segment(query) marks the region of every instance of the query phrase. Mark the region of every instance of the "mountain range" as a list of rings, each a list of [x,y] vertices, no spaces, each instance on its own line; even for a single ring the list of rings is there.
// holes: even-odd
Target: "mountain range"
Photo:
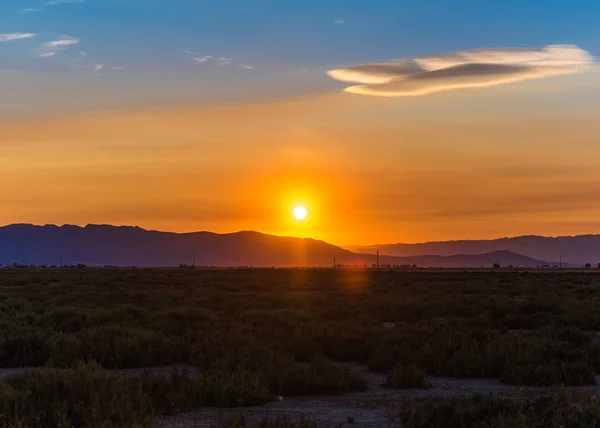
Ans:
[[[547,237],[531,235],[487,240],[466,240],[431,242],[412,244],[399,243],[395,244],[364,246],[350,246],[346,248],[352,251],[364,253],[376,253],[377,249],[382,254],[391,255],[400,257],[417,256],[432,254],[443,256],[448,256],[456,254],[478,254],[496,251],[509,251],[540,260],[547,260],[558,261],[562,258],[563,263],[578,265],[589,263],[595,266],[600,262],[600,235],[589,235]]]
[[[258,267],[331,266],[335,263],[346,265],[372,265],[378,262],[376,257],[368,247],[365,252],[351,251],[319,240],[277,236],[248,231],[226,234],[218,234],[210,232],[178,233],[152,231],[130,226],[90,225],[83,227],[71,225],[56,226],[52,225],[39,226],[27,224],[15,224],[0,228],[0,264],[5,265],[15,263],[33,265],[85,264],[95,266],[109,265],[114,266],[171,267],[184,264],[202,266],[254,266]],[[382,254],[379,258],[380,265],[417,265],[421,267],[490,267],[494,264],[533,267],[549,263],[544,261],[505,250],[494,250],[486,252],[467,254],[427,254],[400,256]]]

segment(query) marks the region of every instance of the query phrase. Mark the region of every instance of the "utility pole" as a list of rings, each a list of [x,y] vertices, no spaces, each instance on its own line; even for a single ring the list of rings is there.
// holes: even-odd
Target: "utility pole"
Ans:
[[[193,263],[192,267],[195,268],[196,264],[196,255],[194,252],[193,257]]]
[[[560,255],[559,268],[562,269],[562,254]]]
[[[377,250],[377,259],[376,264],[378,270],[379,268],[379,250]]]
[[[333,260],[333,268],[335,271],[336,267],[336,258],[334,255]]]

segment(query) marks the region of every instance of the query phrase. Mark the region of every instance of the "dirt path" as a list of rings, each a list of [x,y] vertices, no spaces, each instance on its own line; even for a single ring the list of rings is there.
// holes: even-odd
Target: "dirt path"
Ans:
[[[340,425],[364,428],[396,427],[400,425],[393,415],[398,414],[399,406],[428,397],[450,397],[478,393],[513,394],[521,390],[538,390],[542,388],[525,388],[501,384],[498,379],[476,379],[428,378],[432,388],[423,390],[397,390],[381,387],[385,380],[385,374],[372,372],[365,366],[357,364],[343,364],[364,378],[368,385],[367,391],[337,395],[317,395],[293,397],[286,397],[260,406],[228,409],[204,408],[176,416],[161,419],[159,426],[163,428],[176,428],[193,427],[212,428],[223,422],[243,418],[248,422],[259,422],[265,418],[271,420],[284,417],[295,422],[305,418],[324,426],[335,427]],[[109,371],[132,377],[149,371],[158,375],[169,376],[174,369],[180,370],[185,369],[191,376],[198,372],[194,366],[178,365],[174,366]],[[0,369],[0,381],[16,374],[29,373],[40,369],[36,368],[19,368],[15,369]],[[579,390],[586,389],[600,391],[600,386],[569,388]],[[596,379],[600,385],[600,376]],[[349,424],[349,420],[353,420],[353,424]]]
[[[352,417],[354,427],[365,428],[398,427],[399,423],[395,419],[400,403],[435,396],[453,396],[476,393],[513,393],[519,390],[519,387],[504,385],[497,380],[489,379],[456,379],[434,378],[428,379],[433,388],[424,390],[394,390],[382,387],[385,378],[384,374],[374,373],[364,366],[356,364],[345,364],[368,382],[368,391],[332,396],[325,395],[283,398],[282,400],[255,407],[224,409],[207,408],[162,420],[160,426],[164,428],[202,427],[207,428],[216,426],[222,422],[243,417],[248,422],[259,422],[264,418],[271,420],[285,416],[288,420],[297,421],[304,417],[316,422],[320,425],[335,427],[341,424],[349,426],[348,419]]]

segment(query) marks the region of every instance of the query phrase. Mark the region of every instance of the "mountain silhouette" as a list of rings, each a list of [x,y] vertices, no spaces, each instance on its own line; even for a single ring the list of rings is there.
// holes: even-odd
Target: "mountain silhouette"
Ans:
[[[319,240],[277,236],[248,231],[226,234],[218,234],[209,232],[177,233],[151,231],[129,226],[89,225],[84,227],[69,225],[60,226],[52,225],[39,226],[23,224],[0,227],[0,263],[4,265],[14,263],[33,265],[83,264],[95,266],[111,265],[116,266],[171,267],[183,264],[202,266],[252,266],[261,267],[276,266],[280,267],[301,266],[332,266],[334,258],[336,263],[346,265],[371,265],[377,263],[376,255],[356,253]],[[380,265],[417,265],[421,267],[490,267],[495,264],[533,267],[547,263],[509,251],[498,251],[487,254],[429,255],[402,257],[383,255],[379,258]]]
[[[589,235],[550,237],[530,235],[489,240],[466,240],[431,242],[412,244],[399,243],[395,244],[364,246],[348,246],[348,250],[365,253],[375,253],[378,249],[383,254],[403,257],[435,254],[446,256],[457,254],[478,254],[496,251],[510,251],[536,259],[558,261],[562,255],[563,262],[576,265],[582,265],[588,263],[595,265],[600,262],[600,235]]]

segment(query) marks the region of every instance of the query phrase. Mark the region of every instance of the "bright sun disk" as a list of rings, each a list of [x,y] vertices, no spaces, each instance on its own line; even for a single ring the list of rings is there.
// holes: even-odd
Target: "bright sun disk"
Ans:
[[[296,206],[298,207],[294,208],[293,213],[294,217],[298,220],[303,220],[307,217],[308,213],[307,209],[305,207],[301,206]]]

